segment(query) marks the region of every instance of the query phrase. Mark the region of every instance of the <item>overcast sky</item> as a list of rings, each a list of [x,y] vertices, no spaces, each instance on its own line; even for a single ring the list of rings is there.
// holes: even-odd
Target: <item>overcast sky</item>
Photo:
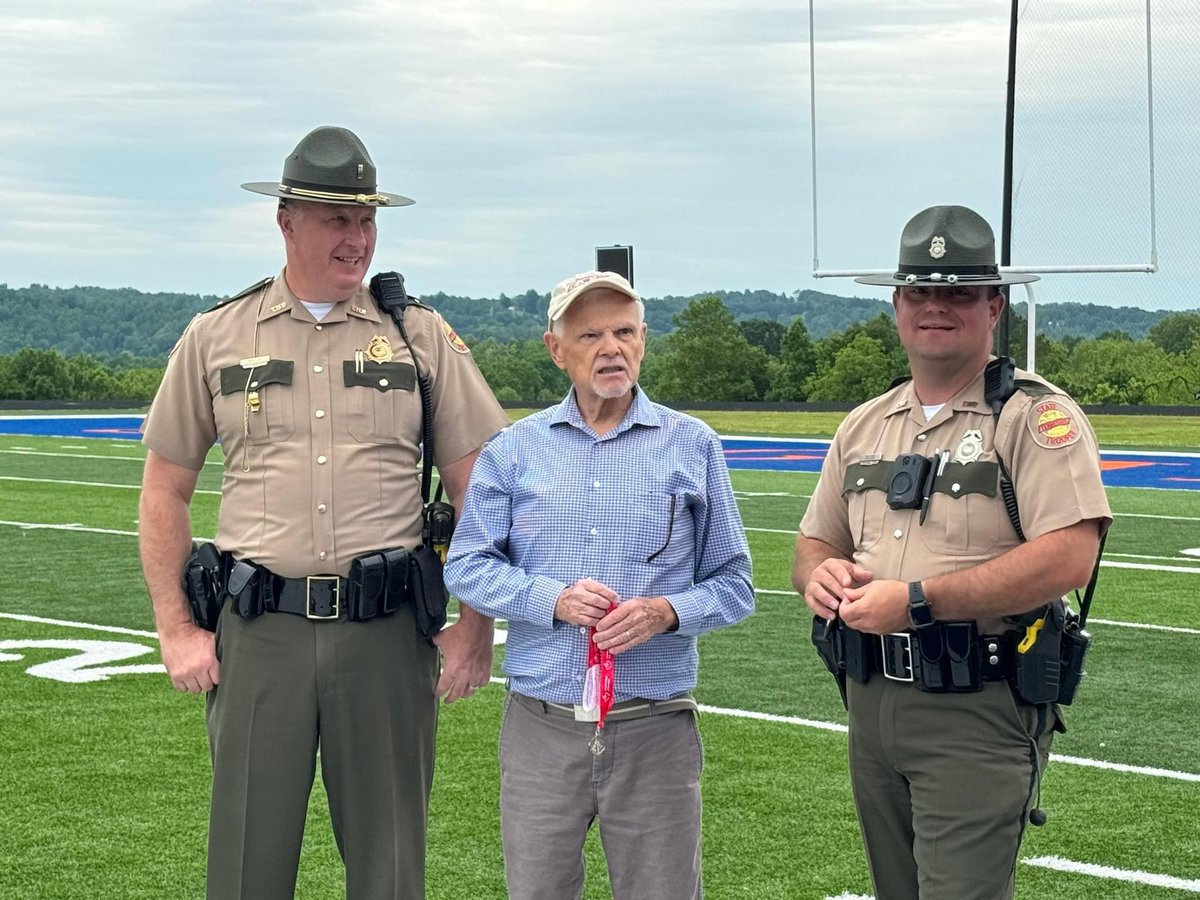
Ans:
[[[647,296],[742,288],[886,296],[844,280],[814,280],[807,2],[767,0],[437,0],[399,3],[394,0],[164,0],[134,5],[125,0],[7,0],[0,11],[0,282],[96,285],[225,295],[279,269],[283,256],[271,200],[239,189],[240,182],[277,180],[285,156],[313,126],[336,123],[358,132],[378,165],[380,189],[416,198],[414,207],[382,211],[375,268],[400,268],[414,293],[518,294],[591,267],[596,245],[632,243],[637,285]],[[903,222],[924,206],[951,201],[976,207],[999,229],[1009,0],[816,0],[819,249],[821,269],[892,267]],[[1014,264],[1143,263],[1149,258],[1143,3],[1132,0],[1025,0],[1020,128]],[[1171,308],[1200,307],[1189,280],[1197,268],[1200,139],[1195,104],[1200,14],[1191,0],[1155,0],[1160,275],[1044,280],[1037,300],[1083,300]]]

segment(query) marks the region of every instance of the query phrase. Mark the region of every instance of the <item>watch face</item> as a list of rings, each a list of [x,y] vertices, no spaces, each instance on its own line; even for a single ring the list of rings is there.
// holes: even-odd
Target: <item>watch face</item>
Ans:
[[[914,582],[909,585],[908,597],[910,621],[914,628],[921,628],[932,624],[934,620],[931,607],[926,598],[919,582]]]

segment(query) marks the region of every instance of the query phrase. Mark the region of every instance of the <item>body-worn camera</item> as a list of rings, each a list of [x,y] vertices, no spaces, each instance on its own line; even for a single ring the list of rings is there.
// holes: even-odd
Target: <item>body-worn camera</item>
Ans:
[[[932,468],[932,462],[929,458],[913,453],[905,453],[896,458],[891,479],[888,486],[886,501],[891,509],[917,509],[921,507],[923,498],[923,486]]]

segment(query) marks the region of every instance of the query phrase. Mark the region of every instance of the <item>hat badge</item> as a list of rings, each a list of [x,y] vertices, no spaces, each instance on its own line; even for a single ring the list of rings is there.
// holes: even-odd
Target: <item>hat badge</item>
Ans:
[[[932,238],[929,250],[929,255],[935,259],[941,259],[946,253],[945,241],[944,236],[935,236]]]

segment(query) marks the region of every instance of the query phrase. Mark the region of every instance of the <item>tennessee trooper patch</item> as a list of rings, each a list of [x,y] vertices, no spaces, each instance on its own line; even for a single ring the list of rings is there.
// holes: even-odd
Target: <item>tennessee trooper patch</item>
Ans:
[[[1070,412],[1053,399],[1035,404],[1031,409],[1028,420],[1031,433],[1036,443],[1047,448],[1057,448],[1071,445],[1079,439],[1080,433],[1072,419]]]
[[[943,257],[946,252],[944,236],[933,236],[929,250],[929,255],[935,259],[939,259]]]
[[[463,354],[469,354],[470,350],[463,340],[457,334],[447,321],[443,319],[442,324],[443,331],[447,342],[454,351]]]
[[[973,463],[981,456],[983,448],[983,438],[980,430],[974,429],[965,432],[955,452],[954,462],[964,464]]]

